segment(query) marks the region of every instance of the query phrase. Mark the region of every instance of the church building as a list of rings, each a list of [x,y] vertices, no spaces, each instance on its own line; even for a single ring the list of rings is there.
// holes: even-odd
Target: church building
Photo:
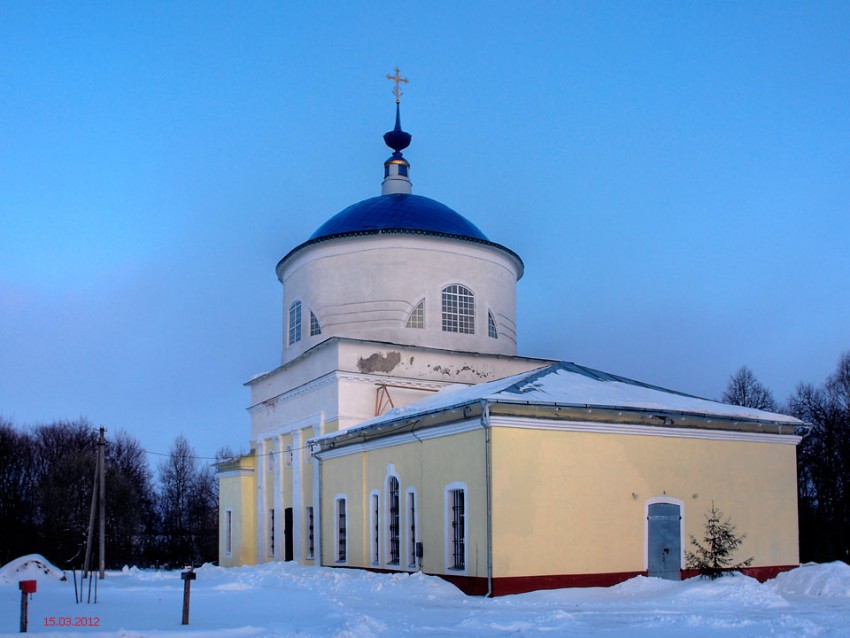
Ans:
[[[490,240],[475,224],[442,203],[412,193],[409,163],[402,154],[412,137],[401,128],[397,74],[395,128],[383,136],[392,153],[385,162],[381,195],[345,207],[279,261],[275,271],[283,287],[283,348],[280,366],[250,381],[250,454],[220,464],[220,564],[226,566],[276,561],[388,571],[419,571],[442,576],[468,593],[498,595],[544,588],[613,584],[640,574],[676,579],[689,575],[684,557],[691,534],[701,539],[708,510],[715,503],[746,537],[739,559],[754,558],[748,572],[763,579],[798,564],[796,447],[806,426],[792,417],[707,400],[570,363],[517,356],[516,289],[524,263],[510,248]]]

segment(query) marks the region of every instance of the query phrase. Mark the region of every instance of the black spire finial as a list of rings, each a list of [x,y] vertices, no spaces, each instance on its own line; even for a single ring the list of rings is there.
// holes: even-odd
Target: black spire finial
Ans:
[[[399,154],[404,149],[408,147],[411,141],[412,137],[409,133],[405,132],[401,129],[400,118],[400,107],[397,103],[395,127],[392,131],[385,133],[383,137],[385,144]]]

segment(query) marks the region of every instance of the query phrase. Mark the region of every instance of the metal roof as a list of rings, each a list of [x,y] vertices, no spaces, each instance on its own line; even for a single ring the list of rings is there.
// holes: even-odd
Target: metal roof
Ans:
[[[334,236],[384,230],[415,231],[456,236],[484,241],[489,241],[482,231],[465,218],[444,204],[423,196],[408,194],[390,194],[375,197],[353,204],[332,217],[315,231],[308,240],[314,240]]]
[[[280,278],[280,269],[292,256],[308,246],[341,238],[387,234],[400,234],[423,235],[455,239],[493,247],[509,255],[517,263],[517,279],[523,276],[524,265],[519,255],[504,246],[489,240],[480,229],[461,215],[444,204],[426,197],[410,194],[387,194],[367,199],[350,206],[333,216],[313,233],[308,240],[292,249],[278,263],[276,269]]]
[[[450,388],[347,429],[311,439],[325,449],[348,445],[369,439],[403,432],[413,428],[434,427],[480,415],[483,404],[488,404],[490,413],[560,420],[596,421],[656,427],[723,430],[774,435],[806,435],[810,426],[793,417],[701,398],[568,362],[559,362],[501,379],[467,387]]]

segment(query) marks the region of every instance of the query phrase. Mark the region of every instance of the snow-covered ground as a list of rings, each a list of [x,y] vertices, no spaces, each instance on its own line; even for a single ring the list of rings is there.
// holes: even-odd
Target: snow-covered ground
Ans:
[[[740,575],[712,582],[699,579],[675,582],[639,577],[611,588],[563,589],[490,599],[468,597],[440,579],[419,574],[386,575],[354,570],[304,567],[279,563],[251,567],[227,568],[205,566],[197,570],[197,579],[192,584],[190,626],[181,626],[183,584],[179,573],[130,569],[109,573],[98,585],[98,604],[75,604],[72,578],[63,582],[41,571],[14,573],[0,569],[0,634],[18,635],[20,599],[16,578],[38,577],[38,590],[29,604],[29,633],[71,638],[100,635],[161,638],[207,636],[243,638],[280,636],[353,637],[382,636],[458,636],[462,637],[547,635],[667,637],[694,636],[850,636],[850,567],[842,563],[803,566],[764,584]],[[99,627],[45,627],[52,617],[58,625],[66,619],[97,619]]]

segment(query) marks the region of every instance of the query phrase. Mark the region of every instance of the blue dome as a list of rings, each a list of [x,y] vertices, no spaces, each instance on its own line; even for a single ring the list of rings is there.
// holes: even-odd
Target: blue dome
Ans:
[[[330,237],[351,234],[368,234],[393,231],[448,235],[489,242],[481,230],[458,213],[441,203],[426,197],[410,194],[390,194],[370,198],[349,206],[328,220],[311,235],[308,242]]]

